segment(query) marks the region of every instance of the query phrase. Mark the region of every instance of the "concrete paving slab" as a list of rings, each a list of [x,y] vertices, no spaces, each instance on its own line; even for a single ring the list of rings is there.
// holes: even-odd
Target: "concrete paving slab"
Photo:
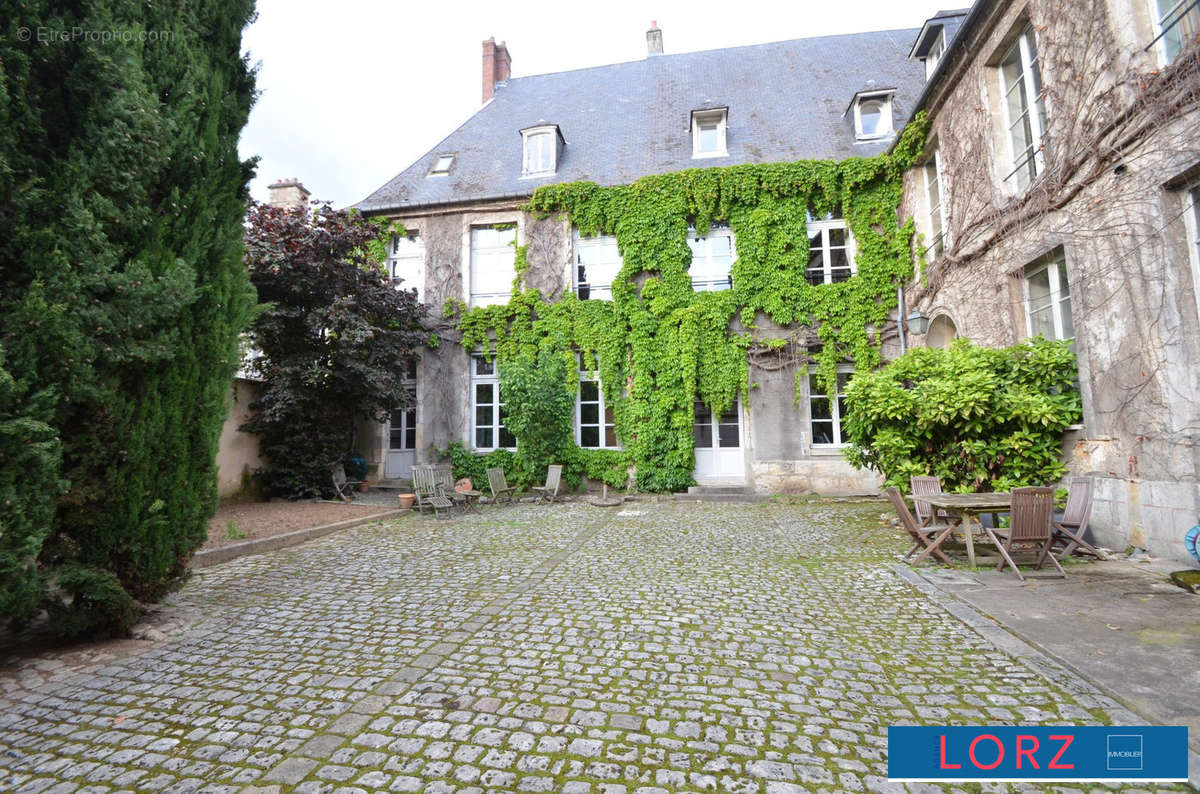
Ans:
[[[1179,566],[1165,562],[1143,563],[1121,560],[1068,566],[1067,579],[1039,578],[1039,572],[1029,572],[1027,582],[1021,582],[1009,572],[983,571],[969,572],[922,569],[922,576],[1104,688],[1124,704],[1153,723],[1188,726],[1192,747],[1200,749],[1200,598],[1169,583],[1168,574]]]

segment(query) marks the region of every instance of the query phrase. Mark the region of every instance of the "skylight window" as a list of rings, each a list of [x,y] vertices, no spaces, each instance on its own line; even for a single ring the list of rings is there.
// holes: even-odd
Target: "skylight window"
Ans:
[[[441,175],[448,174],[456,155],[452,154],[438,156],[430,172],[431,175]]]

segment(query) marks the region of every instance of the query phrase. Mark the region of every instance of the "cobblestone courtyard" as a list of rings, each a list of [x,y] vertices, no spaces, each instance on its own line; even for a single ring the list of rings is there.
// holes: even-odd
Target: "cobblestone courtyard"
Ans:
[[[183,633],[106,664],[36,677],[0,697],[0,791],[242,791],[553,791],[604,794],[715,790],[745,792],[904,790],[886,783],[886,725],[897,723],[1108,723],[1111,701],[1071,675],[1046,678],[996,648],[901,578],[890,566],[906,544],[878,523],[884,504],[717,504],[629,503],[620,511],[581,504],[505,508],[447,521],[416,517],[358,528],[292,549],[242,559],[202,571],[171,599],[172,609],[194,618]]]

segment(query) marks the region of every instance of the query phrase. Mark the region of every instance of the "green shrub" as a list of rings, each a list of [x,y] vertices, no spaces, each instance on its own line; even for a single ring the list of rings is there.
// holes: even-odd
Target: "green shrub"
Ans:
[[[1063,431],[1082,417],[1074,355],[1067,343],[1038,339],[1006,349],[981,348],[959,339],[949,350],[915,348],[878,371],[856,374],[846,392],[847,408],[844,427],[850,445],[845,457],[858,468],[877,468],[889,484],[907,490],[912,475],[936,475],[947,490],[968,491],[1008,490],[1015,486],[1052,484],[1061,478],[1066,470],[1059,457]]]
[[[254,98],[254,77],[241,52],[241,32],[253,13],[253,0],[120,0],[83,4],[30,0],[6,6],[0,32],[0,341],[17,387],[1,400],[0,483],[16,482],[25,492],[0,504],[4,617],[28,619],[34,591],[64,634],[123,631],[136,615],[133,603],[156,598],[186,570],[187,557],[203,542],[217,499],[215,459],[229,385],[238,363],[238,340],[254,298],[242,262],[243,219],[253,163],[240,160],[236,146]],[[155,37],[97,37],[50,45],[14,35],[16,23],[49,29],[155,31]],[[12,441],[24,437],[33,447],[13,454]]]

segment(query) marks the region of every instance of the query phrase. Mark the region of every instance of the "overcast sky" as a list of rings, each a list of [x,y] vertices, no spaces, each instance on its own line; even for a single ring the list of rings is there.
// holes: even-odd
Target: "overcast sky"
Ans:
[[[438,143],[481,106],[481,42],[492,36],[509,44],[514,78],[645,58],[645,32],[653,18],[663,30],[667,54],[841,33],[918,27],[939,8],[936,0],[870,0],[706,3],[673,0],[536,3],[490,2],[412,2],[408,0],[258,0],[258,20],[245,31],[243,47],[258,64],[259,98],[240,142],[241,155],[261,158],[251,194],[264,201],[267,185],[280,178],[298,177],[316,197],[344,206],[361,200]]]

